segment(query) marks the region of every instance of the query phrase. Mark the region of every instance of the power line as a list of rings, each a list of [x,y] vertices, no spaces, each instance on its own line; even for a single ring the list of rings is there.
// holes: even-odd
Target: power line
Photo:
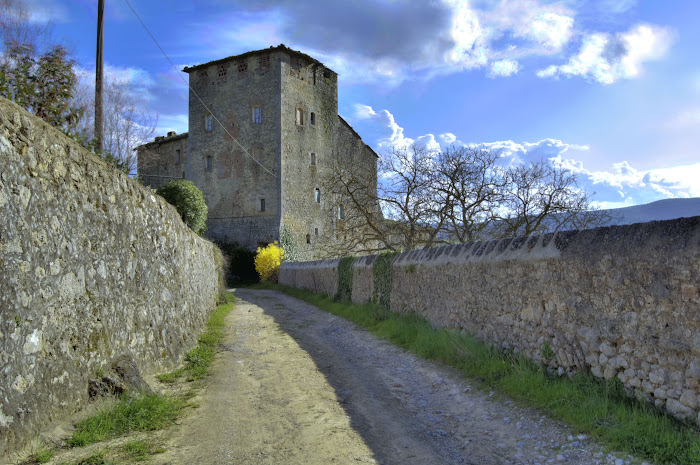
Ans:
[[[192,92],[207,111],[226,133],[242,150],[249,157],[263,169],[276,178],[276,174],[267,168],[250,154],[219,120],[189,84],[183,77],[180,72],[168,56],[150,31],[146,26],[128,0],[124,0],[132,11],[148,34],[174,69],[176,73],[189,89]]]

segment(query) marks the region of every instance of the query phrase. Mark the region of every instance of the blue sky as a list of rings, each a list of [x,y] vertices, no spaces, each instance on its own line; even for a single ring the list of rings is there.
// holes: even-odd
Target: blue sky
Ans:
[[[317,58],[339,73],[339,112],[380,155],[389,145],[415,142],[433,148],[450,143],[474,144],[501,150],[510,163],[519,163],[546,158],[578,172],[582,185],[602,207],[630,206],[668,197],[700,197],[700,57],[699,1],[577,0],[452,0],[430,1],[375,0],[318,1],[298,0],[263,1],[209,0],[192,2],[129,0],[178,68],[283,43]],[[187,89],[139,23],[124,0],[106,0],[105,67],[113,75],[132,80],[144,105],[159,115],[159,133],[187,131]],[[26,0],[34,22],[52,21],[55,38],[69,43],[81,68],[94,69],[96,0]]]

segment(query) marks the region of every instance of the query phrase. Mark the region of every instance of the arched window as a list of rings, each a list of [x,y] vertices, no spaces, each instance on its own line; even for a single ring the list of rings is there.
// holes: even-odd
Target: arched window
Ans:
[[[344,219],[344,207],[341,203],[338,207],[338,219]]]
[[[205,130],[208,131],[212,131],[213,129],[213,115],[210,113],[208,113],[205,117]]]
[[[296,112],[296,121],[297,125],[303,126],[304,124],[304,109],[300,107],[297,107]]]

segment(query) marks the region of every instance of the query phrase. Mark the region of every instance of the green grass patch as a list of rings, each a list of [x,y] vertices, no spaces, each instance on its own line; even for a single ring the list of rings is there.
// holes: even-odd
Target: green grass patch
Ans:
[[[571,378],[552,375],[530,359],[511,353],[504,353],[462,332],[448,329],[433,329],[428,322],[417,316],[405,316],[392,313],[387,314],[376,305],[359,305],[337,301],[327,296],[285,286],[266,284],[251,286],[251,288],[280,290],[329,312],[352,321],[381,337],[424,358],[457,368],[465,375],[482,383],[484,387],[493,388],[529,406],[535,407],[564,421],[578,431],[587,433],[612,449],[629,453],[641,458],[664,464],[700,464],[700,435],[694,425],[681,422],[663,413],[646,402],[629,397],[617,377],[608,381],[595,380],[590,374],[580,373]]]
[[[79,422],[76,426],[76,430],[67,443],[72,447],[79,447],[116,437],[132,431],[153,431],[167,426],[173,422],[186,403],[181,398],[172,398],[158,394],[146,394],[132,397],[125,395],[114,405],[104,409],[94,416]]]
[[[197,346],[188,352],[185,359],[185,366],[168,373],[160,374],[155,377],[160,381],[167,383],[171,383],[184,376],[189,381],[194,381],[202,379],[208,375],[209,371],[209,367],[213,361],[216,350],[218,345],[224,337],[225,327],[225,317],[233,309],[235,298],[232,293],[225,293],[225,303],[219,305],[215,311],[211,314],[204,332],[200,335]]]
[[[34,452],[32,454],[25,463],[29,463],[33,464],[40,463],[47,463],[52,459],[54,455],[54,451],[41,442],[37,441],[37,443],[34,448]]]
[[[105,452],[97,452],[85,458],[81,459],[74,464],[77,465],[117,465],[112,461],[105,459]]]
[[[145,440],[135,440],[125,443],[122,447],[124,453],[131,459],[135,461],[145,461],[152,455],[158,454],[163,452],[166,450],[156,446],[150,442]]]

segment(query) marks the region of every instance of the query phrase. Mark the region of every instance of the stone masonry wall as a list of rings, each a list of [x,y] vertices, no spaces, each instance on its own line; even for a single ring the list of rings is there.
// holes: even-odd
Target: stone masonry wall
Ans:
[[[235,242],[253,249],[261,243],[279,239],[281,210],[279,173],[280,169],[280,111],[281,101],[280,52],[271,51],[230,61],[217,62],[193,70],[188,68],[190,86],[189,111],[188,156],[186,166],[186,177],[202,190],[209,209],[207,238],[228,242]],[[210,130],[207,123],[208,110],[200,103],[200,98],[226,129],[226,131],[214,120]],[[255,108],[259,108],[260,122],[255,121]],[[254,223],[253,231],[246,227]],[[264,198],[265,210],[260,204]],[[239,143],[244,147],[248,154],[244,152]],[[255,162],[251,157],[255,158],[262,166]]]
[[[337,119],[337,75],[319,64],[290,54],[280,62],[282,83],[281,120],[282,141],[281,168],[282,227],[294,243],[297,256],[301,259],[320,258],[319,244],[333,237],[334,223],[334,200],[326,188],[326,179],[333,170],[335,153],[333,137]],[[304,116],[301,122],[297,116],[299,111]],[[316,201],[316,189],[319,189],[319,202]],[[311,159],[311,153],[315,154],[313,165]],[[312,123],[311,113],[315,118]]]
[[[13,103],[0,98],[0,290],[0,456],[36,437],[40,427],[80,409],[88,399],[88,379],[119,356],[130,355],[143,372],[165,371],[179,364],[187,350],[196,345],[198,333],[216,304],[217,276],[213,246],[190,231],[169,204]]]
[[[138,151],[137,166],[137,171],[140,177],[146,185],[155,189],[160,187],[170,181],[176,179],[185,179],[185,169],[187,158],[187,147],[188,135],[186,133],[178,135],[170,135],[166,137],[156,137],[156,140],[152,142],[139,147]]]
[[[628,389],[678,417],[700,420],[700,217],[611,227],[410,251],[397,255],[392,266],[391,310],[401,313],[417,312],[436,326],[459,328],[500,347],[524,353],[562,374],[585,369],[600,378],[618,377]],[[307,287],[319,293],[333,288],[314,277],[332,274],[337,262],[283,264],[280,274],[280,283]],[[352,300],[366,303],[372,296],[372,257],[359,257],[354,264]]]

